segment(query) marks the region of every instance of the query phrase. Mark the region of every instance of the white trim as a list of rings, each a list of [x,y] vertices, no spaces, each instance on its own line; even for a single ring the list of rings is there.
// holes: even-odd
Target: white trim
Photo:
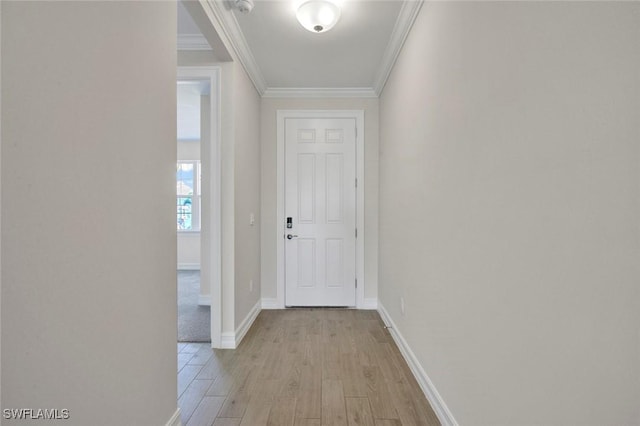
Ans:
[[[199,295],[198,300],[198,305],[201,306],[211,306],[211,296],[209,295]]]
[[[277,224],[277,244],[276,251],[277,273],[276,283],[277,293],[277,309],[285,309],[284,237],[285,232],[284,223],[284,184],[285,180],[284,173],[285,160],[284,155],[284,122],[286,118],[354,118],[356,122],[357,133],[356,144],[356,175],[358,183],[356,207],[357,211],[356,224],[358,231],[358,237],[356,241],[356,275],[357,279],[356,298],[356,309],[363,309],[365,280],[364,267],[364,242],[366,237],[364,222],[364,196],[365,190],[364,167],[364,110],[277,110],[277,214],[276,218]]]
[[[364,110],[359,110],[355,116],[357,132],[356,139],[356,177],[357,181],[356,194],[356,227],[357,231],[356,248],[356,278],[357,282],[356,291],[356,309],[363,309],[364,302],[365,276],[365,241],[366,237],[365,224],[365,176],[364,174],[365,164],[364,160],[365,152],[364,146],[365,136]]]
[[[384,53],[380,67],[375,75],[373,87],[339,88],[269,88],[232,10],[227,6],[227,2],[216,0],[200,0],[203,5],[207,5],[209,10],[219,25],[222,34],[218,34],[228,43],[250,78],[261,97],[310,98],[317,98],[340,97],[376,98],[380,96],[397,58],[416,18],[425,0],[404,1]],[[181,48],[185,50],[203,50],[197,47],[194,40],[194,48]],[[179,39],[179,49],[181,44]]]
[[[375,93],[378,97],[381,94],[384,87],[403,45],[420,10],[425,0],[415,0],[413,1],[405,1],[403,4],[382,59],[381,65],[376,75],[374,82]]]
[[[235,349],[236,347],[235,334],[234,332],[223,332],[221,336],[221,344],[220,348],[225,349]]]
[[[354,88],[267,88],[261,97],[268,98],[377,98],[378,94],[374,88],[368,87],[359,87]]]
[[[197,237],[200,233],[200,229],[191,230],[187,229],[179,229],[177,230],[178,236]],[[184,162],[186,161],[178,160],[178,162]],[[200,163],[200,160],[195,161]]]
[[[270,310],[275,309],[279,309],[278,299],[276,298],[264,298],[261,300],[262,308],[263,309],[268,309]]]
[[[177,50],[196,51],[210,51],[212,50],[208,42],[205,37],[201,34],[177,34]]]
[[[220,24],[222,32],[253,83],[259,94],[264,97],[304,98],[352,97],[365,98],[375,98],[380,96],[397,58],[416,18],[425,0],[404,1],[383,56],[380,67],[375,77],[373,87],[347,88],[269,88],[256,61],[233,12],[224,6],[225,2],[213,0],[204,0],[209,9]]]
[[[211,179],[210,192],[202,195],[204,202],[208,197],[210,215],[208,236],[201,232],[203,244],[208,240],[211,260],[210,269],[210,297],[211,311],[211,342],[212,348],[220,348],[222,344],[222,291],[221,258],[222,254],[221,243],[221,187],[222,174],[221,159],[221,101],[220,94],[221,68],[216,66],[194,66],[192,67],[178,67],[177,78],[182,79],[209,79],[211,90],[210,97],[210,112],[211,116],[210,135],[211,146],[209,150],[209,158],[201,158],[201,163],[209,166]]]
[[[178,407],[172,416],[166,424],[166,426],[182,426],[181,419],[181,411],[179,407]]]
[[[198,263],[178,263],[177,268],[179,270],[200,270],[200,264]]]
[[[377,310],[378,308],[378,299],[376,298],[365,298],[361,307],[361,309],[370,310]]]
[[[242,340],[261,311],[261,300],[258,300],[254,306],[247,315],[240,325],[236,328],[235,337],[236,343],[236,347],[240,344]]]
[[[248,44],[232,11],[224,8],[225,2],[215,0],[207,0],[206,3],[210,6],[210,10],[218,21],[225,36],[258,92],[262,96],[266,88],[266,83]]]
[[[378,309],[383,321],[389,328],[390,333],[426,397],[442,425],[445,426],[457,426],[458,424],[439,393],[418,360],[399,330],[382,304],[378,302]]]
[[[236,328],[235,332],[228,332],[222,333],[221,344],[221,348],[226,349],[236,349],[239,345],[261,311],[261,300],[259,300],[249,312],[240,325]]]

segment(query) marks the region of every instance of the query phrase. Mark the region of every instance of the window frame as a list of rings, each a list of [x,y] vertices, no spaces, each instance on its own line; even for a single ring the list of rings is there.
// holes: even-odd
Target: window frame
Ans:
[[[178,233],[199,233],[201,230],[201,201],[202,197],[201,184],[201,160],[180,160],[176,162],[178,166],[182,164],[188,164],[192,165],[194,174],[193,181],[194,181],[193,190],[193,195],[178,195],[176,189],[176,228]],[[178,211],[177,213],[178,199],[182,198],[191,198],[192,202],[191,209],[191,229],[179,229],[177,225],[177,219]],[[177,175],[176,177],[176,185],[177,183]]]

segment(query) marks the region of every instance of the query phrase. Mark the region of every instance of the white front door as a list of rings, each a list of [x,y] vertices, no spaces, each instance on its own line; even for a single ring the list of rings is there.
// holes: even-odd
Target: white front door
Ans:
[[[356,120],[352,118],[286,118],[285,124],[285,306],[356,306]]]

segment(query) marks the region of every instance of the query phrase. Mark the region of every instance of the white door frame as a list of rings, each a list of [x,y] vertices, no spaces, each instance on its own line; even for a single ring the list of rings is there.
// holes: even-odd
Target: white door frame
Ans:
[[[276,254],[277,270],[277,309],[285,309],[285,257],[284,253],[285,217],[284,195],[285,175],[285,119],[292,118],[353,118],[356,122],[356,175],[357,179],[356,198],[356,224],[358,232],[356,243],[356,277],[357,281],[356,296],[356,309],[364,309],[364,242],[365,238],[364,225],[364,120],[364,110],[277,110],[277,223],[276,230],[277,250]]]
[[[208,194],[203,193],[203,201],[207,201],[210,212],[221,212],[221,128],[220,67],[210,66],[189,66],[187,67],[178,67],[177,76],[178,80],[209,80],[211,90],[210,97],[210,136],[211,146],[207,157],[201,157],[201,163],[210,170],[211,181],[209,186],[210,190]],[[201,238],[202,244],[207,244],[211,255],[210,259],[201,258],[201,269],[203,262],[209,262],[210,277],[211,311],[211,348],[221,348],[222,318],[221,263],[221,214],[209,214],[207,221],[209,232],[203,232],[201,226]],[[208,202],[204,197],[208,197]]]

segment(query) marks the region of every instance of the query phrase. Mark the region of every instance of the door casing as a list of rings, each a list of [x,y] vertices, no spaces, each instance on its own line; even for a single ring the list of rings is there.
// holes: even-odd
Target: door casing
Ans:
[[[211,258],[201,257],[201,272],[203,267],[208,268],[209,283],[204,284],[210,286],[211,324],[211,348],[222,348],[222,291],[221,258],[222,254],[221,241],[221,184],[222,180],[221,153],[221,128],[220,67],[214,66],[179,66],[177,72],[177,79],[182,80],[209,80],[211,90],[209,107],[210,119],[209,133],[210,146],[205,148],[201,157],[202,168],[206,167],[210,172],[211,179],[208,193],[202,193],[202,201],[207,203],[209,215],[200,219],[207,219],[208,223],[201,223],[201,246],[206,245]]]
[[[356,173],[358,185],[356,191],[356,224],[358,232],[356,243],[356,277],[357,281],[356,294],[356,308],[360,309],[364,308],[364,241],[366,237],[364,230],[364,193],[365,189],[364,174],[364,110],[277,110],[277,218],[276,237],[277,243],[276,255],[277,269],[277,309],[285,309],[285,247],[284,243],[285,229],[285,199],[284,195],[285,175],[285,119],[292,118],[354,118],[356,123]]]

